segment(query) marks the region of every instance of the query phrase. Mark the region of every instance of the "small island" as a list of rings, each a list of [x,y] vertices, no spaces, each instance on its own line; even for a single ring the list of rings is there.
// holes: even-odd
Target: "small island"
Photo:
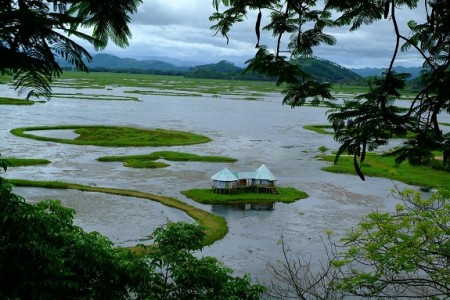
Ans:
[[[217,194],[211,189],[193,189],[180,192],[187,197],[199,203],[206,204],[240,204],[263,203],[271,203],[275,202],[292,203],[298,200],[306,198],[310,196],[304,192],[291,187],[277,187],[278,192],[277,194],[263,193],[259,193],[255,191],[238,192],[231,194]]]
[[[309,197],[306,193],[290,187],[280,187],[275,185],[276,178],[266,166],[263,165],[254,172],[232,172],[226,168],[223,169],[211,177],[213,181],[211,189],[193,189],[181,192],[182,194],[197,202],[204,204],[240,204],[263,203],[270,203],[279,202],[290,203]]]
[[[43,126],[14,128],[10,132],[14,135],[26,138],[43,141],[49,141],[68,144],[81,145],[90,145],[108,147],[149,147],[172,146],[180,146],[207,143],[212,140],[205,136],[183,131],[167,130],[159,128],[153,129],[148,129],[118,126],[86,125],[60,125],[58,126]],[[47,130],[71,130],[79,136],[71,139],[61,138],[47,137],[29,133],[34,132],[38,133]]]

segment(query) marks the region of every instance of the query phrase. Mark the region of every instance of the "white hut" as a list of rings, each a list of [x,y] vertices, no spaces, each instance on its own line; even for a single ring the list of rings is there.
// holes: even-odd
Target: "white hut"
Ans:
[[[277,180],[270,170],[264,165],[262,165],[256,170],[253,181],[253,185],[260,187],[275,188],[275,181]]]
[[[229,191],[229,192],[237,188],[239,180],[236,176],[236,175],[226,168],[225,168],[220,171],[211,177],[213,181],[213,187],[212,185],[213,190],[220,192],[225,191]]]

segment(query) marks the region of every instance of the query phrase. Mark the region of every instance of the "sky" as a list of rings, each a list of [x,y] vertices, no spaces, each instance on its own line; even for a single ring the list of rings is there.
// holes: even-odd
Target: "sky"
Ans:
[[[132,16],[130,27],[133,36],[129,42],[129,47],[122,49],[111,44],[102,52],[122,57],[141,59],[171,58],[180,60],[185,63],[198,64],[215,63],[221,60],[227,60],[239,66],[244,66],[246,61],[254,56],[256,40],[255,30],[256,12],[252,12],[245,21],[232,28],[229,34],[230,39],[228,45],[225,38],[210,29],[213,23],[209,21],[209,17],[214,11],[211,0],[144,0],[138,9],[138,13]],[[370,26],[364,26],[355,32],[350,32],[345,28],[327,30],[326,32],[333,35],[337,38],[337,44],[333,46],[321,46],[314,49],[314,55],[334,62],[348,68],[362,68],[366,67],[387,68],[394,49],[395,39],[392,23],[387,20],[382,20]],[[421,20],[423,16],[423,6],[419,2],[420,9],[413,11],[405,8],[397,12],[397,18],[401,25],[401,32],[408,36],[406,22],[411,19]],[[405,67],[420,66],[421,60],[415,51],[400,55],[397,64]],[[276,39],[268,33],[263,33],[260,44],[266,45],[270,50],[275,47]],[[263,15],[262,26],[268,23],[264,16],[269,16],[266,11]],[[97,53],[87,47],[93,55]]]

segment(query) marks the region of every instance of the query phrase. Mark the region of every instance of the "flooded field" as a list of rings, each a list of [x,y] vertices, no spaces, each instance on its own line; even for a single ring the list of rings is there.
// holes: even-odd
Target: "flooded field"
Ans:
[[[322,135],[303,129],[304,125],[325,124],[327,108],[307,107],[292,109],[281,104],[281,94],[266,94],[256,101],[246,101],[244,95],[228,97],[156,95],[143,93],[138,96],[140,101],[99,101],[71,98],[57,98],[28,107],[3,106],[0,132],[1,146],[0,153],[5,157],[44,158],[53,161],[49,165],[8,169],[5,177],[35,180],[54,180],[106,187],[133,189],[177,198],[192,205],[225,217],[230,230],[225,238],[206,248],[198,255],[209,255],[217,257],[234,270],[236,275],[248,273],[261,282],[268,282],[270,278],[266,270],[267,262],[274,264],[283,256],[278,242],[282,233],[293,252],[315,260],[324,253],[321,238],[326,230],[333,230],[337,238],[359,221],[359,217],[375,210],[392,210],[395,203],[389,192],[396,186],[405,187],[388,179],[368,178],[364,183],[356,176],[331,174],[320,170],[327,163],[317,160],[322,145],[333,151],[338,146],[331,135]],[[31,202],[49,198],[62,200],[63,205],[76,209],[75,223],[90,231],[99,231],[121,247],[151,241],[148,236],[157,227],[170,221],[191,220],[184,213],[147,200],[95,193],[27,188],[17,188],[16,192]],[[213,141],[205,144],[170,147],[140,147],[114,148],[72,145],[26,139],[11,135],[9,131],[13,128],[44,125],[119,125],[143,128],[158,128],[188,131],[210,137]],[[234,170],[254,170],[264,163],[278,179],[278,185],[294,187],[308,193],[310,197],[291,204],[276,203],[273,208],[267,210],[197,204],[179,193],[190,188],[210,188],[210,177],[224,167]],[[126,168],[120,163],[103,163],[95,160],[101,156],[145,154],[163,150],[179,151],[205,155],[222,155],[239,159],[233,163],[169,162],[170,167],[159,169],[138,169]],[[78,94],[126,96],[128,88],[109,87],[103,90],[58,88],[54,92],[65,94]],[[8,86],[0,86],[0,93],[7,97],[14,97],[13,91]],[[64,132],[66,138],[74,133]],[[41,134],[50,134],[54,137],[55,131]]]

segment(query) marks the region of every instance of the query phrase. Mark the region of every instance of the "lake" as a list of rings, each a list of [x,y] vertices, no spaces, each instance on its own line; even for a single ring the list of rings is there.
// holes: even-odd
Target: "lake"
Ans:
[[[0,138],[2,142],[0,152],[5,157],[44,158],[53,161],[49,165],[7,169],[6,177],[36,180],[54,180],[106,187],[133,189],[177,198],[192,205],[225,217],[230,230],[225,238],[206,248],[199,255],[215,256],[234,270],[236,275],[250,273],[254,279],[266,284],[270,279],[265,266],[269,262],[275,265],[282,257],[281,247],[278,242],[282,234],[294,255],[299,254],[316,261],[325,253],[321,238],[326,230],[333,230],[336,239],[358,222],[361,216],[375,210],[393,210],[396,200],[389,194],[396,185],[403,189],[404,184],[381,178],[367,178],[364,183],[356,176],[332,174],[320,170],[328,163],[317,160],[320,145],[335,151],[338,146],[331,135],[323,135],[303,129],[303,125],[326,124],[326,108],[314,107],[291,108],[281,104],[282,96],[278,94],[266,94],[257,101],[248,101],[243,98],[206,95],[202,97],[147,95],[138,95],[141,101],[100,101],[57,98],[30,106],[2,106]],[[89,231],[98,231],[107,236],[118,246],[128,246],[151,241],[148,237],[155,228],[169,221],[192,220],[184,213],[147,200],[95,193],[31,188],[16,188],[16,192],[31,202],[49,198],[62,200],[63,204],[76,210],[75,223]],[[210,137],[214,141],[205,144],[171,147],[145,147],[111,148],[92,146],[81,146],[31,140],[13,136],[8,132],[17,126],[70,125],[118,125],[146,128],[159,128],[189,131]],[[180,191],[193,188],[210,188],[211,176],[226,166],[233,171],[254,171],[263,164],[278,178],[277,185],[294,187],[309,193],[309,198],[290,204],[276,203],[272,210],[246,210],[239,207],[215,206],[198,204],[183,196]],[[170,162],[170,166],[162,169],[138,169],[126,168],[120,163],[104,163],[95,160],[101,156],[143,154],[163,150],[179,151],[205,155],[223,155],[239,159],[234,163]],[[129,95],[126,87],[108,87],[108,89],[86,89],[54,88],[55,93]],[[1,85],[0,94],[7,97],[15,97],[11,87]]]

